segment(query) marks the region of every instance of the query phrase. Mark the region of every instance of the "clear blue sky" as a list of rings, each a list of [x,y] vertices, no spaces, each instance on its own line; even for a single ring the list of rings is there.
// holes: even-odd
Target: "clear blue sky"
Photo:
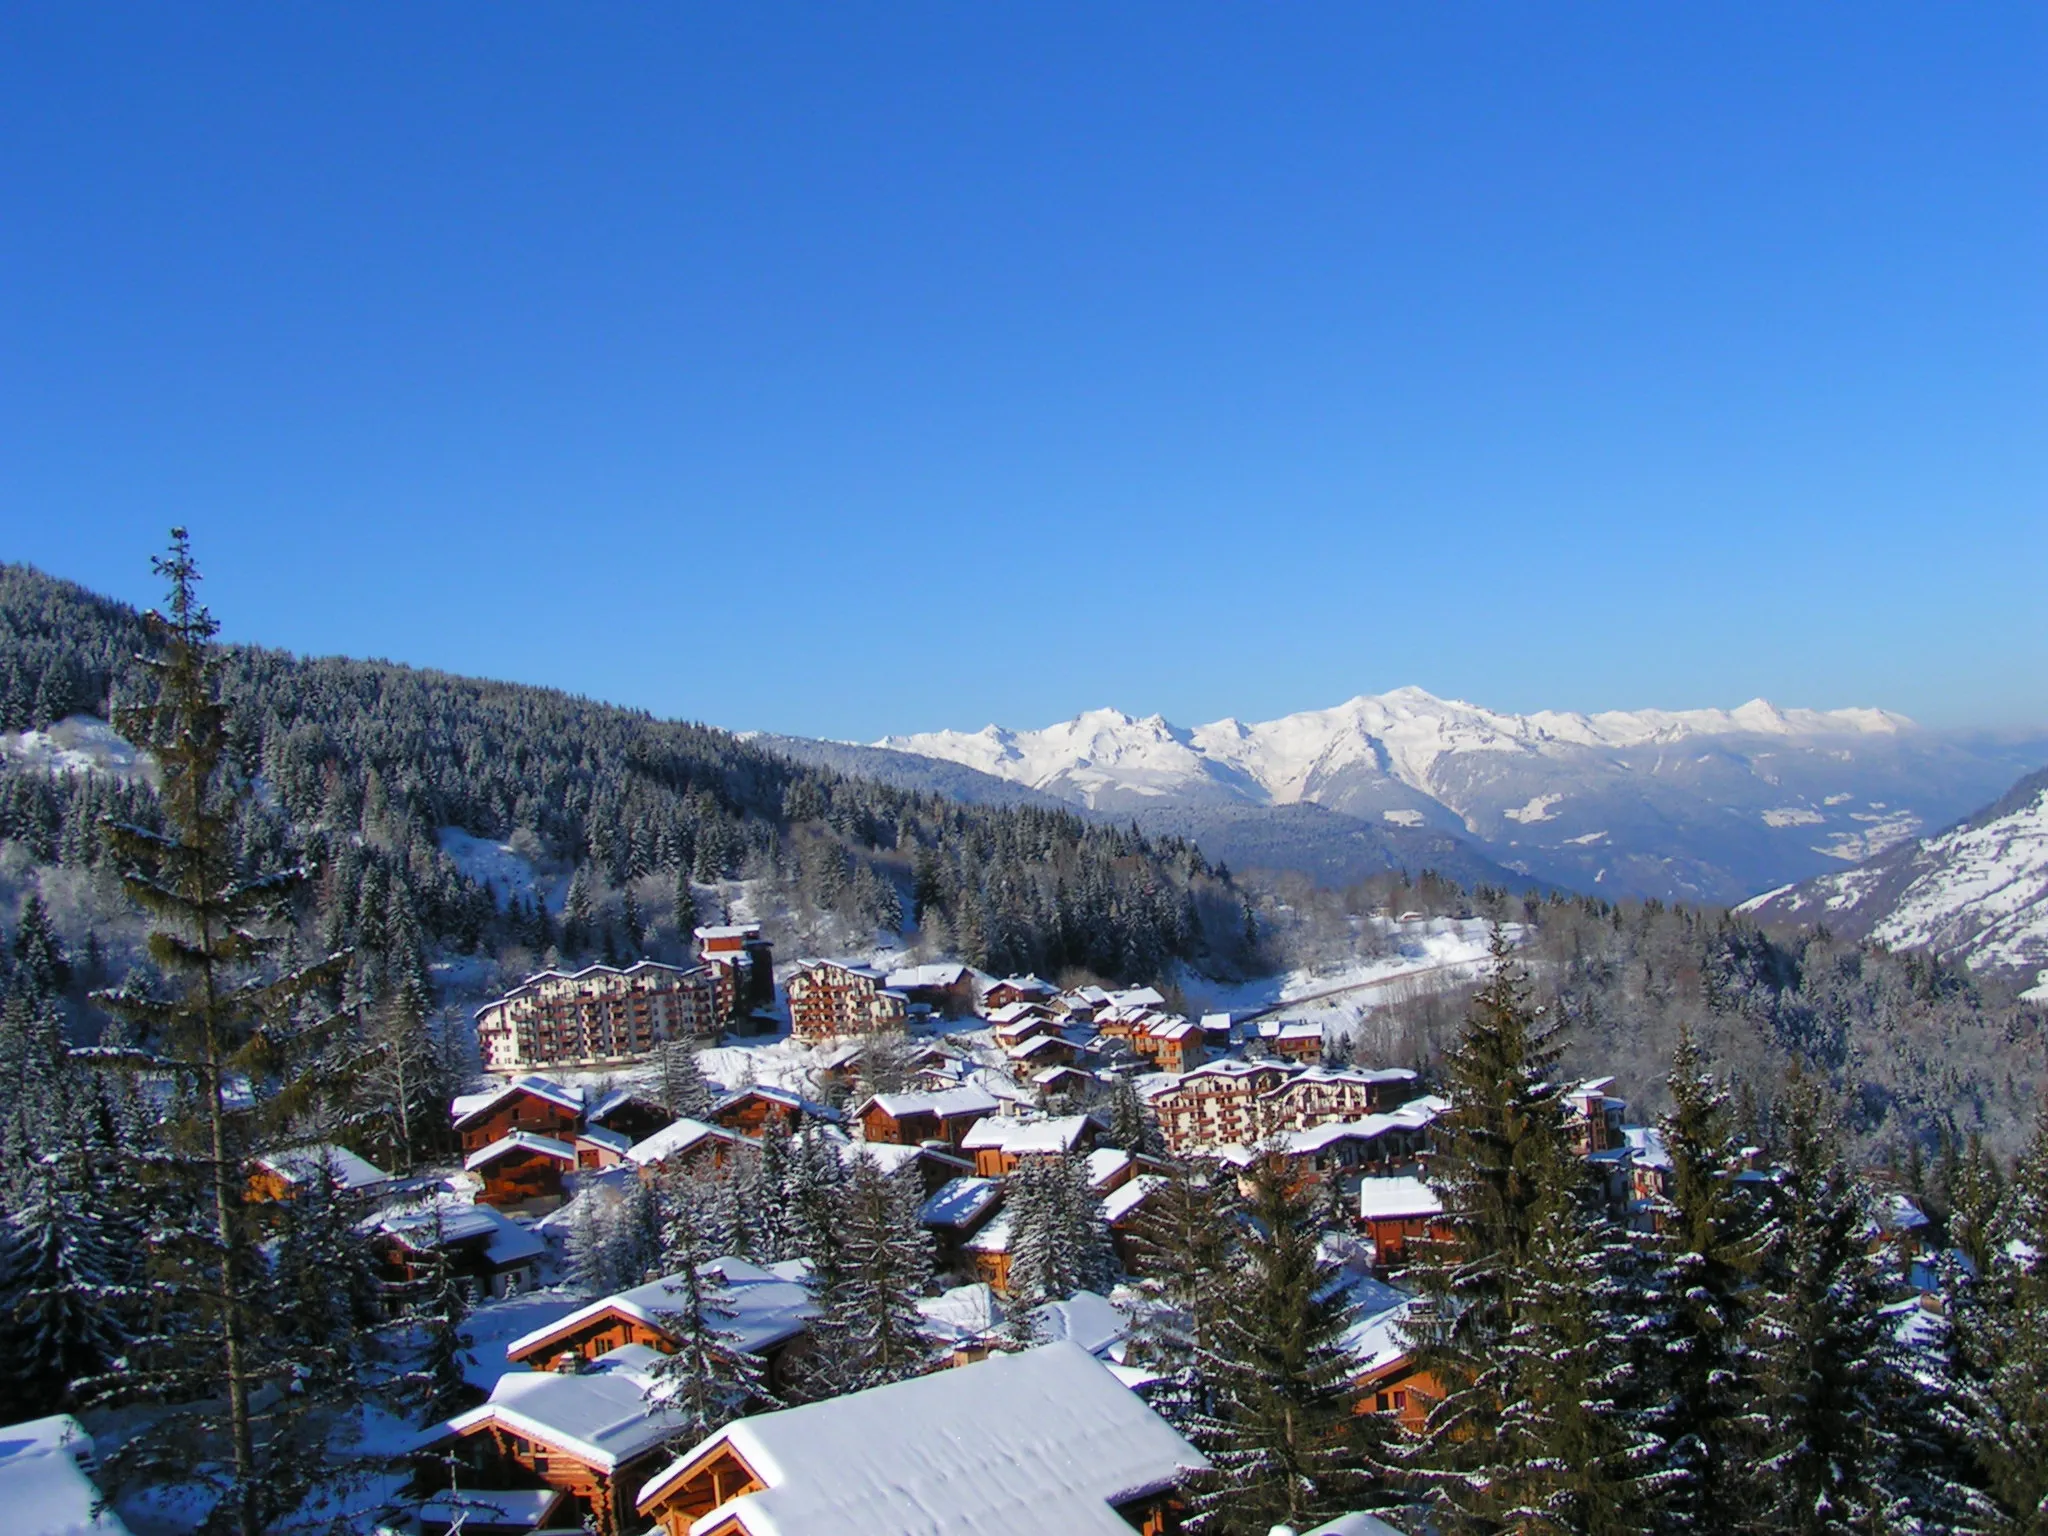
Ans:
[[[1944,726],[2048,721],[2048,11],[2026,6],[963,4],[86,6],[21,0],[0,11],[0,553],[139,601],[165,527],[189,522],[230,636],[541,682],[725,725],[851,737],[996,720],[1034,726],[1104,702],[1185,721],[1264,717],[1409,683],[1503,708],[1882,703]]]

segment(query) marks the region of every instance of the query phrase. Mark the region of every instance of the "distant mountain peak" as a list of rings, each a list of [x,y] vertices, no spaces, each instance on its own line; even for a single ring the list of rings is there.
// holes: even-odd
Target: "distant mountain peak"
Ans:
[[[1978,805],[2025,767],[2024,748],[1963,748],[1882,708],[1794,709],[1759,698],[1728,708],[1504,712],[1409,685],[1262,722],[1228,716],[1193,728],[1104,706],[1039,729],[992,728],[887,737],[877,746],[964,766],[1090,809],[1115,814],[1183,807],[1214,813],[1312,804],[1367,823],[1469,837],[1504,865],[1566,886],[1725,901],[1876,852]]]

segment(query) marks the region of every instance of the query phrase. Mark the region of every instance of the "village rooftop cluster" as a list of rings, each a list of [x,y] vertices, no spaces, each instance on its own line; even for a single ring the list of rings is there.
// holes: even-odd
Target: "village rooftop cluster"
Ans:
[[[1147,1368],[1145,1255],[1130,1237],[1174,1158],[1235,1178],[1259,1158],[1279,1159],[1293,1180],[1326,1187],[1343,1219],[1323,1234],[1324,1255],[1349,1300],[1354,1409],[1418,1431],[1440,1388],[1409,1354],[1400,1326],[1416,1301],[1395,1282],[1405,1246],[1434,1228],[1444,1209],[1428,1178],[1435,1125],[1449,1106],[1405,1067],[1334,1064],[1320,1024],[1286,1016],[1182,1018],[1156,989],[1060,988],[1033,976],[991,977],[954,962],[886,971],[848,960],[799,960],[775,983],[772,953],[752,924],[700,928],[700,964],[544,972],[476,1012],[480,1042],[498,1082],[449,1106],[460,1165],[398,1180],[341,1146],[310,1146],[252,1163],[245,1198],[291,1201],[317,1180],[350,1198],[395,1316],[433,1275],[453,1276],[478,1305],[476,1324],[558,1279],[578,1203],[613,1198],[625,1184],[743,1170],[772,1134],[809,1138],[915,1185],[917,1220],[930,1235],[945,1288],[919,1300],[931,1370],[904,1382],[740,1418],[693,1444],[657,1388],[658,1365],[678,1347],[675,1317],[693,1306],[778,1389],[805,1352],[818,1311],[804,1260],[762,1266],[733,1255],[576,1304],[507,1340],[480,1326],[487,1394],[407,1446],[416,1497],[405,1533],[475,1536],[588,1526],[606,1536],[750,1536],[830,1530],[1178,1530],[1183,1485],[1209,1463],[1149,1402],[1162,1377]],[[1011,1294],[1011,1187],[1035,1159],[1078,1166],[1110,1232],[1119,1274],[1114,1284],[1020,1310]],[[1603,1077],[1566,1094],[1569,1134],[1617,1218],[1640,1230],[1654,1224],[1670,1166],[1655,1129],[1626,1124],[1626,1105]],[[801,1082],[728,1084],[701,1117],[673,1114],[636,1070],[662,1046],[773,1032],[779,1059]],[[118,1516],[91,1501],[91,1442],[62,1415],[22,1428],[24,1451],[0,1460],[0,1494],[32,1476],[85,1509],[83,1530],[120,1532]],[[1113,1099],[1141,1105],[1157,1150],[1115,1144]],[[903,1086],[858,1093],[868,1053],[895,1052]],[[1918,1213],[1902,1209],[1892,1224],[1909,1243]],[[1388,1530],[1362,1514],[1330,1530]]]

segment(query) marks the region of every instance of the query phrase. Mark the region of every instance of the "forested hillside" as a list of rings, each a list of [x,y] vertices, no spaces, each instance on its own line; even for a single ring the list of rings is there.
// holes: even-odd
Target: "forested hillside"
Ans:
[[[2001,1152],[2015,1151],[2025,1141],[2048,1083],[2048,1014],[2003,982],[1938,959],[1811,929],[1766,930],[1744,915],[1651,901],[1617,902],[1573,895],[1514,897],[1494,889],[1468,893],[1442,880],[1382,878],[1339,892],[1292,888],[1275,942],[1281,963],[1308,969],[1356,954],[1375,932],[1371,912],[1492,915],[1521,925],[1521,950],[1536,1000],[1564,1026],[1565,1064],[1580,1076],[1615,1075],[1639,1114],[1663,1112],[1660,1084],[1682,1033],[1689,1031],[1703,1055],[1764,1117],[1792,1067],[1829,1084],[1843,1106],[1845,1132],[1872,1158],[1981,1137]],[[1378,1007],[1363,1016],[1359,1048],[1368,1059],[1428,1066],[1439,1058],[1463,1015],[1463,995],[1436,991]]]
[[[320,872],[307,927],[330,947],[356,946],[360,994],[429,987],[427,959],[438,948],[531,961],[677,953],[711,888],[745,878],[802,921],[801,938],[865,943],[907,927],[992,970],[1077,970],[1133,981],[1159,978],[1174,961],[1227,968],[1244,965],[1242,899],[1191,843],[1088,822],[1065,810],[967,805],[795,763],[727,733],[531,687],[468,679],[379,662],[298,658],[280,651],[229,646],[221,674],[233,756],[262,789],[236,831],[252,864],[290,852]],[[23,566],[0,567],[0,726],[35,730],[80,712],[102,718],[139,691],[147,637],[137,611]],[[106,813],[147,820],[149,791],[138,782],[12,768],[0,775],[0,833],[37,863],[90,871],[105,859],[97,824]],[[444,852],[444,828],[514,846],[536,864],[566,874],[566,904],[496,893]]]

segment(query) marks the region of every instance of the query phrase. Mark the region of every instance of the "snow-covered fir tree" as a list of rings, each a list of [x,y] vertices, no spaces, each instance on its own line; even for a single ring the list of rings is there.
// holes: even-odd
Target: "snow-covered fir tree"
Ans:
[[[1011,1226],[1009,1289],[1021,1312],[1048,1301],[1065,1299],[1080,1290],[1107,1290],[1115,1272],[1115,1259],[1103,1206],[1089,1186],[1084,1160],[1063,1154],[1023,1157],[1006,1181],[1005,1200]]]
[[[1892,1328],[1881,1312],[1887,1294],[1869,1242],[1871,1223],[1862,1193],[1842,1158],[1836,1134],[1839,1112],[1817,1083],[1795,1076],[1775,1106],[1777,1177],[1772,1193],[1750,1343],[1759,1383],[1748,1413],[1756,1451],[1744,1462],[1746,1504],[1760,1529],[1823,1536],[1880,1528],[1905,1514],[1898,1485],[1900,1445],[1890,1400],[1895,1385]]]
[[[804,1381],[807,1394],[823,1396],[881,1386],[922,1372],[931,1357],[916,1301],[931,1291],[934,1265],[933,1239],[917,1218],[923,1194],[912,1173],[885,1174],[872,1160],[856,1158],[837,1194],[836,1238],[830,1277],[816,1289],[821,1312],[812,1329],[815,1349],[805,1362]]]
[[[1159,1297],[1166,1306],[1149,1310],[1143,1331],[1147,1347],[1167,1364],[1190,1365],[1196,1350],[1206,1346],[1215,1320],[1229,1307],[1228,1279],[1244,1229],[1239,1217],[1241,1203],[1235,1179],[1216,1164],[1182,1159],[1166,1159],[1158,1182],[1130,1219],[1127,1238],[1131,1267],[1147,1291]]]
[[[1421,1297],[1400,1330],[1419,1367],[1443,1386],[1419,1440],[1389,1449],[1419,1489],[1437,1496],[1444,1519],[1458,1518],[1455,1504],[1499,1441],[1501,1420],[1512,1389],[1497,1353],[1524,1318],[1518,1279],[1526,1270],[1553,1202],[1544,1184],[1565,1140],[1554,1076],[1559,1049],[1554,1034],[1529,1003],[1527,980],[1499,926],[1492,935],[1490,973],[1444,1062],[1443,1081],[1452,1107],[1442,1119],[1431,1175],[1445,1210],[1430,1232],[1410,1243],[1403,1278]]]
[[[142,1319],[147,1290],[141,1271],[142,1234],[123,1214],[123,1203],[104,1174],[97,1174],[87,1149],[69,1138],[32,1154],[17,1174],[17,1195],[0,1229],[0,1341],[5,1344],[8,1397],[20,1418],[72,1406],[82,1385],[86,1398],[100,1395],[104,1378],[120,1364]]]
[[[2048,1107],[2043,1107],[2031,1143],[2016,1164],[1994,1224],[1988,1264],[1961,1288],[1955,1316],[1955,1341],[1967,1440],[1975,1450],[1981,1484],[1995,1501],[2003,1530],[2035,1536],[2048,1534]]]
[[[1667,1405],[1664,1422],[1674,1480],[1665,1494],[1666,1517],[1675,1529],[1704,1530],[1726,1525],[1731,1478],[1728,1469],[1744,1449],[1743,1419],[1755,1386],[1744,1341],[1760,1256],[1757,1204],[1739,1181],[1741,1151],[1727,1095],[1705,1068],[1689,1032],[1682,1035],[1667,1082],[1674,1107],[1661,1124],[1661,1139],[1670,1163],[1667,1192],[1654,1211],[1663,1231],[1657,1241],[1658,1340]]]
[[[655,1091],[664,1109],[671,1115],[702,1120],[709,1119],[713,1102],[712,1092],[699,1063],[696,1045],[687,1039],[672,1039],[661,1042],[654,1054]]]
[[[266,1353],[288,1366],[297,1381],[322,1390],[355,1386],[372,1327],[379,1321],[377,1290],[368,1252],[354,1226],[360,1212],[331,1172],[308,1177],[289,1199],[275,1202],[277,1217],[265,1249],[270,1267],[264,1308]]]
[[[712,1261],[729,1253],[730,1217],[719,1179],[665,1178],[661,1185],[659,1230],[663,1271],[674,1278],[678,1293],[675,1305],[660,1315],[660,1322],[677,1346],[656,1365],[648,1398],[679,1413],[679,1440],[696,1440],[749,1412],[774,1405],[761,1359],[739,1348],[732,1330],[734,1312],[719,1298],[720,1284],[706,1272]]]
[[[1158,1155],[1163,1149],[1163,1142],[1157,1126],[1133,1083],[1127,1078],[1119,1077],[1113,1085],[1108,1104],[1110,1127],[1104,1138],[1105,1144],[1136,1154]]]
[[[1315,1188],[1302,1186],[1278,1154],[1266,1154],[1252,1164],[1244,1230],[1197,1361],[1208,1401],[1194,1424],[1196,1440],[1215,1466],[1193,1495],[1191,1530],[1260,1536],[1280,1523],[1300,1530],[1358,1506],[1365,1487],[1359,1436],[1365,1426],[1353,1409],[1350,1386],[1358,1367],[1343,1337],[1354,1318],[1347,1285],[1320,1251],[1326,1210]]]
[[[618,1186],[592,1184],[578,1196],[570,1216],[569,1254],[571,1283],[581,1292],[592,1297],[607,1296],[644,1282],[659,1268],[662,1257],[656,1196],[649,1186],[635,1177]]]

